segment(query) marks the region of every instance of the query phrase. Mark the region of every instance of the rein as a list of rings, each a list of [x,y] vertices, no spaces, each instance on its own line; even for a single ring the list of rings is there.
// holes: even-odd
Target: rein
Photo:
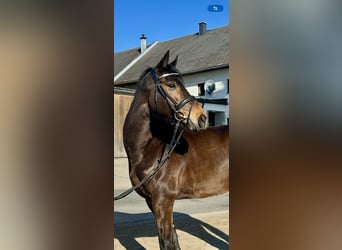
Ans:
[[[170,156],[174,150],[178,143],[183,133],[184,129],[182,129],[179,133],[176,140],[175,135],[180,123],[180,121],[178,121],[175,126],[172,142],[169,145],[169,150],[165,156],[164,153],[164,149],[163,151],[161,159],[157,161],[158,164],[150,171],[148,175],[147,175],[136,185],[127,190],[119,195],[115,196],[113,200],[118,200],[123,198],[125,197],[138,188],[140,188],[142,185],[151,180],[151,179],[158,171],[170,157]]]
[[[156,108],[157,110],[157,90],[166,101],[169,107],[174,113],[174,117],[176,121],[174,128],[173,135],[170,144],[168,144],[169,148],[168,152],[164,155],[165,147],[164,148],[160,160],[157,161],[157,165],[136,185],[132,187],[124,192],[116,196],[114,196],[114,200],[118,200],[123,198],[150,181],[154,175],[158,172],[169,158],[176,147],[179,143],[179,141],[184,131],[184,127],[178,131],[181,122],[186,120],[186,126],[189,122],[192,105],[190,109],[188,116],[184,118],[182,112],[179,110],[189,102],[196,99],[191,95],[181,101],[181,102],[177,103],[167,94],[161,86],[159,80],[165,77],[170,76],[179,76],[179,73],[167,73],[157,77],[154,68],[150,69],[151,76],[155,85],[154,100],[155,100]]]

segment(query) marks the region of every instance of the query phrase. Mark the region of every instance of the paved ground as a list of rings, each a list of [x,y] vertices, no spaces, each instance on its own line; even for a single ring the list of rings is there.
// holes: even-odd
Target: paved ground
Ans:
[[[182,249],[189,250],[194,249],[198,250],[221,249],[229,249],[228,239],[229,231],[229,196],[226,194],[218,196],[202,199],[182,200],[176,201],[174,209],[174,222]],[[114,249],[126,249],[131,250],[142,249],[146,249],[150,250],[159,249],[156,229],[153,215],[149,210],[143,199],[134,192],[125,198],[114,203]],[[114,161],[114,193],[118,194],[130,187],[130,182],[128,178],[127,158],[116,158]]]

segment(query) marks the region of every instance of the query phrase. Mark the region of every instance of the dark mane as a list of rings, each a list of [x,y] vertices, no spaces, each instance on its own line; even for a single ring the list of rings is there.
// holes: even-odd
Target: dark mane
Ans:
[[[153,67],[149,67],[147,68],[146,68],[140,76],[138,82],[142,82],[140,81],[149,73],[152,68]]]

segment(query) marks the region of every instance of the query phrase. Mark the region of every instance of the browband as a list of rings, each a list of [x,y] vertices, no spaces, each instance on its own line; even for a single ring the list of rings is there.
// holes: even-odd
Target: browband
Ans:
[[[174,76],[172,75],[177,76],[180,74],[178,73],[167,73],[165,74],[164,74],[158,77],[160,78],[157,79],[161,80],[159,79],[169,76]]]

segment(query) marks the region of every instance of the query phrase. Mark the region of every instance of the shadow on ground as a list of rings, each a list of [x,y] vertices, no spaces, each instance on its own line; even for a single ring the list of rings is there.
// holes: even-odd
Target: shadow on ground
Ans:
[[[119,212],[114,212],[114,222],[123,221],[129,221],[129,224],[114,224],[114,238],[118,240],[126,249],[132,250],[145,249],[136,239],[142,237],[157,237],[157,231],[152,213],[131,214]],[[204,241],[208,244],[218,249],[229,249],[228,241],[229,243],[229,238],[227,234],[220,230],[200,220],[183,213],[174,212],[174,223],[177,231],[180,230],[192,235]],[[131,227],[132,223],[134,223],[134,227]],[[115,231],[119,228],[119,231]]]

